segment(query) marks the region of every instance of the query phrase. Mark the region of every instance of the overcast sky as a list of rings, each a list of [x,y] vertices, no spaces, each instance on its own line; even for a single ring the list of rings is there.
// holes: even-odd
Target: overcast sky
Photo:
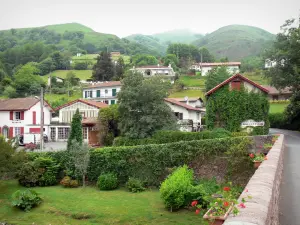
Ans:
[[[276,34],[285,20],[299,15],[300,4],[300,0],[204,0],[150,0],[146,1],[140,0],[48,0],[0,0],[0,30],[13,28],[32,27],[63,23],[75,22],[83,24],[98,32],[115,34],[121,37],[136,33],[151,34],[176,29],[188,28],[196,32],[204,34],[215,30],[223,26],[233,24],[242,24],[256,26]]]

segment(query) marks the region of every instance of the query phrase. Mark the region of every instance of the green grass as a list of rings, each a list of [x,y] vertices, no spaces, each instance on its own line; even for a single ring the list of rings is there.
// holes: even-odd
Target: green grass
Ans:
[[[272,113],[280,113],[284,112],[285,108],[287,107],[288,103],[270,103],[270,107],[269,112]]]
[[[200,76],[180,76],[179,80],[185,85],[183,86],[192,87],[200,87],[205,88],[206,77]]]
[[[259,84],[262,85],[270,85],[270,80],[265,77],[264,76],[262,73],[261,73],[250,72],[246,73],[241,74],[254,82]]]
[[[64,98],[68,100],[68,101],[72,101],[79,98],[82,98],[82,93],[80,92],[76,92],[71,96],[69,98],[67,94],[52,94],[46,93],[45,96],[45,100],[49,101],[50,102],[56,101],[62,99],[60,98]]]
[[[57,70],[52,72],[51,76],[54,76],[62,78],[66,78],[68,72],[73,72],[77,78],[78,77],[81,80],[86,80],[91,78],[92,76],[92,70]],[[43,76],[42,77],[46,82],[50,74]]]
[[[126,55],[121,55],[121,58],[122,56],[125,64],[130,64],[130,56]],[[120,56],[114,56],[113,55],[112,60],[117,61],[119,57]]]
[[[168,97],[171,98],[182,98],[186,96],[191,97],[203,97],[204,95],[204,93],[200,90],[184,90],[182,91],[173,93]]]
[[[0,181],[0,221],[12,224],[24,225],[33,224],[44,225],[55,224],[70,224],[75,225],[80,224],[84,225],[101,224],[122,224],[126,225],[141,224],[193,224],[204,224],[201,216],[187,210],[182,210],[171,213],[165,209],[158,190],[150,190],[140,193],[131,193],[121,189],[110,191],[101,191],[93,187],[69,189],[59,186],[31,188],[39,193],[45,201],[40,206],[31,210],[30,212],[26,213],[12,207],[10,203],[10,197],[12,193],[19,189],[26,189],[18,185],[17,181]],[[92,218],[79,220],[72,218],[81,214],[86,214]]]

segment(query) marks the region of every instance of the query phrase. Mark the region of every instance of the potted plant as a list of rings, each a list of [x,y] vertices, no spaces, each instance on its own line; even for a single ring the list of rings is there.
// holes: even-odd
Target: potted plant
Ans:
[[[265,147],[263,148],[269,151],[272,147],[273,145],[270,143],[265,143],[263,147]]]
[[[249,156],[254,163],[254,168],[258,168],[264,160],[267,160],[267,157],[263,154],[259,153],[253,154],[255,153],[250,153]]]
[[[209,221],[210,225],[220,225],[224,223],[231,211],[235,215],[239,214],[239,209],[237,208],[238,201],[236,199],[238,193],[231,190],[231,183],[230,186],[225,186],[221,192],[217,193],[219,197],[215,198],[216,197],[211,197],[209,205],[209,210],[204,214],[203,218]],[[191,205],[196,207],[196,214],[200,214],[199,213],[201,209],[201,205],[197,205],[197,201],[193,201]],[[244,198],[243,198],[241,203],[238,206],[239,207],[244,208],[246,207],[244,203],[246,202]],[[248,198],[252,198],[249,195]]]

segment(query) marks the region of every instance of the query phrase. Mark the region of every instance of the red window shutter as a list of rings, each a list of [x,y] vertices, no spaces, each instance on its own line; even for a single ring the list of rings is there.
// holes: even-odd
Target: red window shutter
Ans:
[[[36,111],[31,112],[34,114],[32,114],[33,116],[33,124],[36,124]]]
[[[10,120],[13,120],[13,111],[10,111]]]
[[[0,135],[1,133],[1,126],[0,128]]]
[[[21,111],[21,120],[24,120],[24,111]]]
[[[24,134],[24,127],[22,127],[20,128],[21,134]]]
[[[234,81],[236,82],[231,82],[231,89],[234,90],[240,90],[241,84],[241,82],[239,81]]]
[[[9,138],[13,138],[13,127],[10,127],[9,130]]]

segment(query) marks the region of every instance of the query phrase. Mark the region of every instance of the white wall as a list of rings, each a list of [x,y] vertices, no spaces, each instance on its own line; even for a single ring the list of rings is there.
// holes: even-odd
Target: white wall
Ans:
[[[205,66],[203,67],[202,68],[202,76],[206,76],[208,72],[212,70],[213,68],[220,67],[218,66]],[[240,73],[239,72],[239,66],[227,66],[227,69],[230,74]],[[200,65],[194,65],[190,68],[197,70],[195,71],[201,71],[201,69]]]
[[[201,113],[199,111],[189,110],[188,110],[185,108],[174,104],[174,105],[168,102],[165,103],[170,107],[173,112],[183,113],[183,120],[193,120],[194,123],[198,123],[199,121],[201,124]]]
[[[111,100],[115,100],[115,103],[117,103],[117,96],[113,96],[112,93],[112,89],[116,89],[117,94],[121,89],[121,86],[114,86],[112,87],[102,87],[86,88],[84,89],[82,95],[83,93],[83,97],[85,100],[85,92],[88,91],[92,91],[92,97],[88,97],[87,99],[91,99],[104,102],[104,100],[108,100],[108,104],[111,104]],[[97,90],[100,90],[100,97],[97,97]],[[105,91],[106,89],[108,93],[105,93]]]
[[[243,83],[245,88],[248,92],[254,91],[256,93],[262,92],[262,91],[253,85],[249,83],[244,81]]]

